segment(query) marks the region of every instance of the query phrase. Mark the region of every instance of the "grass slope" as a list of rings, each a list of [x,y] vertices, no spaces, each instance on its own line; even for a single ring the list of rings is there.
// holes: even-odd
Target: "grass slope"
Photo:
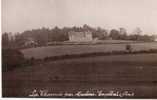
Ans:
[[[157,91],[157,54],[140,54],[138,55],[122,55],[110,56],[92,57],[75,59],[55,61],[53,62],[43,63],[38,65],[30,66],[24,68],[20,68],[9,72],[3,73],[3,96],[28,96],[28,95],[32,90],[36,88],[39,89],[47,89],[50,91],[73,91],[84,90],[95,89],[114,90],[112,89],[121,90],[130,90],[135,92],[135,97],[157,97],[156,93]]]

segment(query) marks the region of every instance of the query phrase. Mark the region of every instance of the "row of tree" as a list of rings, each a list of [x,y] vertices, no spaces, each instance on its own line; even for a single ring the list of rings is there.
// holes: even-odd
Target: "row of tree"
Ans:
[[[137,28],[134,32],[134,33],[129,35],[127,32],[128,31],[124,28],[120,28],[119,30],[115,29],[113,29],[109,31],[105,29],[99,27],[97,28],[90,27],[90,26],[85,24],[81,27],[67,27],[61,28],[55,27],[51,29],[47,28],[36,29],[30,30],[25,31],[21,33],[16,33],[11,39],[8,35],[13,33],[3,33],[2,38],[2,45],[5,46],[11,45],[12,46],[22,46],[26,40],[28,38],[32,38],[40,45],[44,45],[49,42],[60,41],[58,42],[64,41],[68,41],[68,32],[73,31],[81,32],[84,31],[88,31],[92,32],[93,38],[96,38],[100,40],[108,39],[121,40],[126,40],[143,41],[152,41],[154,40],[154,36],[152,35],[141,35],[142,32],[140,28]]]

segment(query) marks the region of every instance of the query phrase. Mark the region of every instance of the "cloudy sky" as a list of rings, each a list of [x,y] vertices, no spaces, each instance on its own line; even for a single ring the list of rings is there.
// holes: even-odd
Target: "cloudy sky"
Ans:
[[[145,33],[156,33],[157,35],[157,0],[2,0],[2,32],[21,32],[25,30],[38,28],[45,27],[53,28],[55,26],[63,27],[66,26],[70,27],[75,25],[76,26],[82,26],[83,24],[87,24],[93,27],[95,27],[99,26],[103,28],[110,29],[114,28],[118,29],[118,28],[122,27],[126,28],[129,32],[133,31],[136,27],[140,27],[143,31]]]

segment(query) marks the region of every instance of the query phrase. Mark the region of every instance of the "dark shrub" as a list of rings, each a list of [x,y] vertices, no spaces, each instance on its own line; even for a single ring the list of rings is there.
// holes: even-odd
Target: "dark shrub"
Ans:
[[[127,44],[125,48],[127,50],[125,51],[132,52],[132,46],[129,44]]]
[[[11,49],[3,49],[2,52],[2,71],[8,71],[13,69],[17,67],[19,67],[23,65],[25,61],[24,56],[20,51]]]

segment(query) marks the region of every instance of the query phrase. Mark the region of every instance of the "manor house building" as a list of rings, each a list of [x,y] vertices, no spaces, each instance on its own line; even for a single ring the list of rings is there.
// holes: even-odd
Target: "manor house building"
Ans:
[[[74,42],[85,42],[92,41],[93,40],[92,33],[88,31],[86,32],[76,32],[72,31],[68,33],[69,37],[69,41]]]

